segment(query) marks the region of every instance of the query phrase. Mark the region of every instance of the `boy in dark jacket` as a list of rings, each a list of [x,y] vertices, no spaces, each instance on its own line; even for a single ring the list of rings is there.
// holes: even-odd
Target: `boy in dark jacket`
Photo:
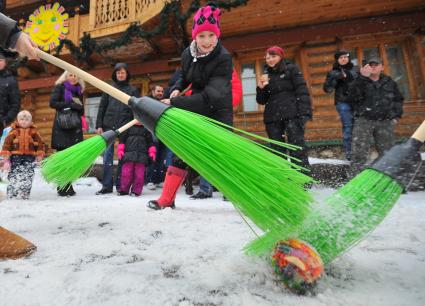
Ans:
[[[96,124],[97,133],[101,134],[106,131],[118,129],[120,127],[133,119],[133,115],[130,108],[116,99],[104,93],[102,96],[99,107]],[[131,96],[138,97],[140,96],[139,90],[129,84],[129,82],[131,77],[126,63],[116,63],[112,76],[113,84],[114,87]],[[105,151],[103,155],[103,171],[102,188],[96,193],[97,195],[111,193],[113,192],[113,168],[114,144],[111,144]],[[120,185],[119,181],[120,163],[118,166],[116,184],[118,190]]]
[[[8,177],[9,183],[7,187],[7,195],[9,199],[17,197],[24,199],[28,199],[30,195],[34,175],[35,161],[40,162],[44,155],[44,144],[36,128],[32,123],[32,117],[30,113],[24,110],[18,113],[16,122],[12,124],[12,129],[5,140],[1,154],[5,156],[4,165],[5,169],[10,171]]]
[[[335,89],[335,105],[340,117],[342,125],[343,141],[343,145],[346,159],[350,161],[351,155],[351,142],[352,134],[353,116],[351,106],[347,100],[349,92],[349,86],[358,76],[358,68],[353,65],[350,59],[350,56],[348,51],[341,50],[336,52],[334,56],[335,58],[335,62],[331,71],[327,75],[323,88],[326,93],[330,93]]]
[[[400,92],[396,83],[392,78],[383,74],[383,67],[382,60],[378,57],[374,56],[369,59],[367,64],[360,70],[361,75],[354,81],[350,89],[348,100],[351,104],[353,109],[354,119],[352,150],[352,155],[351,176],[356,175],[362,168],[367,160],[371,140],[374,140],[379,156],[382,156],[386,150],[390,149],[393,145],[394,137],[394,129],[402,115],[403,111],[403,102],[404,98]]]
[[[119,137],[119,142],[117,154],[122,163],[119,195],[128,195],[131,187],[131,195],[137,196],[141,195],[144,183],[145,167],[148,163],[150,158],[155,162],[156,154],[156,148],[153,143],[152,134],[139,122],[133,126]]]

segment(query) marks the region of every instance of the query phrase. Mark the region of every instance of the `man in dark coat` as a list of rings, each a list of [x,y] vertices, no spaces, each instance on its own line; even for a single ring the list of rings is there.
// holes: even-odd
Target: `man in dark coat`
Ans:
[[[6,59],[2,51],[0,49],[0,135],[4,128],[14,121],[20,109],[20,93],[17,81],[13,74],[6,68],[7,64]]]
[[[116,130],[133,119],[133,115],[131,109],[125,104],[110,96],[103,92],[99,107],[96,124],[97,133],[100,134],[109,130]],[[139,90],[129,84],[130,76],[127,64],[123,63],[119,63],[115,65],[112,76],[113,84],[114,87],[131,96],[139,97],[140,95]],[[111,144],[105,151],[103,155],[103,173],[102,188],[95,194],[105,194],[113,192],[113,168],[114,144]],[[118,166],[116,184],[118,190],[120,185],[119,178],[120,166]]]
[[[349,95],[348,100],[351,104],[353,108],[354,120],[352,150],[352,155],[351,176],[356,175],[366,163],[371,140],[374,140],[379,156],[383,156],[384,152],[392,147],[394,140],[394,129],[402,115],[403,111],[403,97],[399,90],[395,81],[390,77],[383,74],[383,66],[382,61],[379,57],[375,56],[369,59],[367,64],[361,68],[360,75],[353,83],[349,91]]]
[[[330,93],[335,89],[335,105],[340,117],[342,125],[343,141],[343,145],[346,159],[350,161],[351,155],[351,144],[352,132],[353,118],[351,106],[347,100],[349,88],[350,84],[358,77],[358,68],[354,66],[350,59],[350,55],[348,51],[340,50],[335,53],[335,62],[331,71],[327,75],[323,88],[326,93]]]
[[[146,170],[147,188],[150,190],[154,190],[163,182],[165,174],[164,163],[164,159],[166,158],[166,154],[168,149],[162,142],[153,135],[154,144],[156,148],[157,156],[155,162],[149,164],[147,171]],[[160,85],[155,83],[150,85],[150,91],[149,97],[154,98],[152,99],[160,100],[164,98],[164,88]]]

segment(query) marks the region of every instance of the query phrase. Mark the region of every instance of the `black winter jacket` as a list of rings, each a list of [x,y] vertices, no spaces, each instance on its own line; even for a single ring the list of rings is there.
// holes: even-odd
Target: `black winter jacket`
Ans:
[[[6,126],[15,120],[16,116],[20,109],[20,93],[17,81],[10,71],[5,69],[0,71],[0,123],[6,122]]]
[[[377,120],[396,119],[401,118],[403,111],[403,102],[404,98],[398,89],[396,82],[386,75],[382,74],[378,81],[374,81],[369,78],[360,75],[352,84],[350,88],[348,100],[353,107],[354,117],[363,117],[372,120]]]
[[[125,162],[135,162],[139,163],[148,164],[149,160],[148,150],[153,144],[152,134],[142,125],[135,125],[119,136],[119,140],[120,144],[125,144],[125,152],[122,161]]]
[[[114,130],[120,127],[133,119],[133,114],[130,107],[109,95],[103,92],[101,99],[97,116],[96,125],[96,129],[101,127],[104,131],[109,130]],[[112,86],[131,96],[139,97],[140,95],[139,90],[125,82],[121,84],[114,83]]]
[[[269,123],[279,121],[283,119],[287,119],[302,118],[311,119],[312,117],[311,101],[304,77],[298,67],[298,66],[289,62],[282,61],[275,70],[267,65],[266,69],[269,77],[269,84],[262,89],[257,86],[257,93],[256,97],[257,103],[264,105],[265,103],[264,119],[264,123]]]
[[[65,130],[60,127],[59,126],[56,119],[58,113],[56,112],[52,132],[52,137],[51,146],[53,149],[62,150],[82,141],[83,139],[82,127],[76,128],[78,129]],[[56,111],[61,110],[66,108],[70,108],[81,116],[84,114],[84,106],[74,102],[66,102],[64,98],[64,93],[65,87],[61,84],[55,86],[51,94],[50,107],[55,109]],[[83,102],[83,97],[79,96],[80,101]]]
[[[232,116],[232,92],[231,88],[232,70],[232,59],[231,55],[219,42],[212,52],[207,56],[199,58],[194,58],[191,54],[190,47],[186,48],[182,54],[182,72],[174,87],[182,92],[189,84],[192,84],[192,95],[187,97],[175,97],[171,99],[171,104],[176,107],[207,116],[227,124],[231,124]]]
[[[330,93],[335,89],[335,103],[342,102],[347,103],[347,99],[349,92],[349,87],[352,82],[359,76],[359,68],[350,62],[343,66],[339,65],[338,63],[334,63],[333,68],[327,75],[323,88],[326,93]],[[345,73],[346,77],[344,78],[343,72]]]

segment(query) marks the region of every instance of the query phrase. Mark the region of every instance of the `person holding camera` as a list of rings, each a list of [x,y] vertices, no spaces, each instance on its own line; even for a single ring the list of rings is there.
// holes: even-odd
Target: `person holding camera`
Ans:
[[[330,93],[335,90],[335,105],[340,117],[342,125],[343,144],[346,160],[351,160],[351,149],[352,133],[353,117],[351,105],[347,101],[350,84],[358,77],[359,72],[357,67],[351,62],[350,55],[348,51],[341,50],[336,52],[334,56],[335,60],[331,71],[328,72],[323,88],[326,93]]]

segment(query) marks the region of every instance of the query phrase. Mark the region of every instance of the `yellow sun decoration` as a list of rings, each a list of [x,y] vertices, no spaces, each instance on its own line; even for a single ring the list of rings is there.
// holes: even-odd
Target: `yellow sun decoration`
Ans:
[[[67,13],[63,14],[65,8],[58,3],[48,4],[41,6],[31,14],[26,24],[25,32],[29,34],[32,40],[41,48],[46,51],[52,50],[59,45],[59,40],[64,39],[69,31],[68,27],[69,25],[69,16]]]

